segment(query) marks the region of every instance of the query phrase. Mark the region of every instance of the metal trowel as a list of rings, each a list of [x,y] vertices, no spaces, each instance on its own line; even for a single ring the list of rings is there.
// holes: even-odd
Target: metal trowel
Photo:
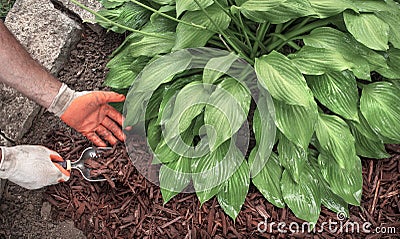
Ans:
[[[90,168],[85,165],[85,161],[89,159],[98,159],[101,154],[102,153],[112,149],[111,147],[87,147],[82,153],[78,160],[72,162],[69,160],[67,160],[63,162],[59,162],[60,165],[64,168],[69,171],[71,171],[71,169],[75,169],[79,171],[85,180],[89,181],[90,182],[95,182],[106,181],[107,179],[101,176],[96,177],[92,177],[90,172],[92,168]]]

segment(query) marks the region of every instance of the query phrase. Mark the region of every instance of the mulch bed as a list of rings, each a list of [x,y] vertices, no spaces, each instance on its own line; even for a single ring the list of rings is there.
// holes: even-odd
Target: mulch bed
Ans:
[[[222,211],[215,198],[201,206],[194,194],[180,194],[164,206],[159,187],[149,182],[137,172],[127,154],[123,145],[118,145],[110,156],[107,166],[112,169],[114,181],[95,183],[90,183],[82,179],[79,173],[74,170],[69,182],[49,187],[44,196],[53,206],[53,215],[57,220],[72,219],[75,223],[77,228],[81,229],[89,238],[394,238],[400,234],[391,233],[383,234],[363,233],[362,226],[365,221],[371,223],[371,230],[377,227],[395,227],[399,233],[400,223],[399,202],[400,186],[400,146],[388,145],[388,151],[394,156],[389,159],[381,160],[363,159],[363,173],[364,181],[362,203],[361,207],[350,206],[351,217],[343,221],[338,220],[335,213],[323,208],[316,229],[323,222],[334,221],[343,224],[342,232],[333,233],[326,228],[322,233],[279,233],[276,226],[280,222],[284,222],[288,225],[292,222],[304,223],[297,219],[289,209],[279,209],[268,203],[256,189],[252,186],[241,212],[235,223]],[[85,147],[90,146],[87,141],[67,132],[55,131],[48,135],[46,145],[60,153],[65,159],[76,160]],[[275,222],[272,233],[261,233],[257,230],[260,222],[264,222],[266,217],[268,223]],[[346,233],[346,223],[360,223],[360,233]]]
[[[323,208],[317,226],[330,220],[343,226],[342,231],[338,228],[337,232],[332,232],[326,226],[324,231],[319,233],[279,233],[276,226],[280,222],[284,222],[288,225],[292,222],[304,223],[296,218],[288,208],[280,209],[267,202],[252,185],[245,203],[236,221],[231,220],[221,209],[215,198],[201,205],[194,194],[180,194],[164,205],[159,187],[146,180],[136,169],[129,158],[123,145],[118,145],[105,163],[115,181],[91,183],[84,180],[78,172],[74,170],[68,182],[48,187],[43,197],[53,205],[52,215],[55,220],[73,219],[75,226],[83,231],[89,239],[96,238],[238,238],[400,238],[400,184],[400,146],[388,145],[388,152],[392,154],[392,158],[381,160],[363,159],[363,175],[364,179],[362,203],[360,207],[350,206],[351,218],[340,221],[335,213]],[[60,79],[67,82],[69,86],[77,90],[102,89],[101,83],[106,73],[104,68],[108,55],[123,40],[113,35],[103,38],[86,29],[83,40],[72,54],[69,65],[60,74]],[[67,127],[58,127],[58,122],[52,127],[41,127],[43,135],[40,139],[40,143],[60,153],[64,159],[75,161],[90,143]],[[372,230],[377,227],[395,227],[398,233],[362,233],[346,233],[346,226],[352,223],[358,223],[361,227],[364,222],[370,222]],[[258,231],[258,225],[266,219],[268,224],[274,222],[273,231],[262,233]],[[138,154],[137,157],[148,157],[148,155]]]

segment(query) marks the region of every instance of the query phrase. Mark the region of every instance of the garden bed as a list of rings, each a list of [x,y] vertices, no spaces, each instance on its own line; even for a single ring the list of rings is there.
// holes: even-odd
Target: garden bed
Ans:
[[[124,146],[118,145],[115,149],[110,164],[120,172],[115,182],[87,183],[77,172],[73,172],[70,182],[48,187],[42,197],[52,205],[52,216],[57,222],[72,218],[76,227],[82,230],[88,238],[289,238],[395,238],[400,235],[395,233],[378,234],[362,232],[362,225],[367,222],[371,223],[371,231],[377,227],[388,228],[396,228],[398,233],[400,226],[400,201],[399,196],[400,162],[400,147],[391,145],[387,150],[393,157],[382,160],[363,159],[363,195],[360,207],[350,206],[350,219],[339,220],[335,213],[323,207],[316,229],[321,229],[322,223],[332,221],[344,225],[341,233],[339,225],[335,227],[336,232],[330,231],[327,225],[322,232],[312,233],[280,233],[277,228],[278,223],[283,222],[287,225],[293,222],[304,223],[297,219],[289,209],[280,209],[267,202],[261,194],[252,186],[241,211],[235,222],[226,215],[218,204],[215,198],[201,205],[194,194],[180,194],[164,206],[159,187],[149,182],[138,173],[127,156]],[[102,89],[101,83],[106,73],[105,66],[109,54],[123,39],[112,34],[104,35],[105,39],[100,38],[93,32],[86,28],[82,40],[71,56],[70,62],[60,74],[60,79],[76,90],[87,90]],[[46,112],[37,120],[33,129],[21,143],[42,144],[59,152],[66,160],[76,160],[85,147],[90,146],[89,142],[64,125],[57,119]],[[274,223],[272,232],[261,233],[257,230],[259,225],[263,226],[266,217],[268,226]],[[345,228],[351,223],[360,225],[359,233],[346,233]],[[15,219],[11,212],[6,218],[11,222]],[[47,237],[44,230],[42,239]]]
[[[363,159],[363,177],[364,183],[361,207],[350,206],[350,218],[342,221],[338,219],[336,214],[323,207],[316,229],[321,229],[322,223],[332,221],[344,225],[341,232],[339,226],[336,233],[325,227],[323,232],[317,233],[279,233],[276,226],[280,221],[288,225],[293,222],[302,223],[289,209],[279,209],[268,203],[260,193],[252,186],[243,208],[235,222],[226,215],[214,199],[201,205],[194,194],[180,194],[164,206],[159,187],[149,182],[137,172],[127,155],[124,146],[118,145],[110,159],[110,164],[121,173],[113,183],[89,183],[83,180],[77,172],[73,172],[71,180],[67,183],[47,188],[44,196],[53,206],[53,215],[56,220],[72,219],[75,223],[76,227],[84,231],[88,238],[267,238],[305,237],[314,238],[393,238],[396,234],[383,234],[363,233],[361,228],[358,233],[345,233],[349,223],[358,223],[361,227],[366,221],[372,224],[371,228],[382,227],[399,229],[399,205],[400,146],[388,146],[388,151],[393,157],[383,160]],[[72,87],[82,90],[90,88],[96,89],[102,80],[105,72],[103,60],[95,60],[84,52],[71,57],[72,66],[61,73],[61,78],[77,75],[79,80],[71,83]],[[48,130],[43,139],[43,144],[58,151],[66,159],[75,160],[84,148],[91,145],[86,141],[66,127]],[[275,222],[272,233],[260,233],[258,228],[266,219],[268,224]],[[98,47],[92,37],[87,36],[80,44]],[[111,48],[117,45],[115,39],[105,41],[116,43],[110,44]],[[86,72],[97,72],[96,77]],[[106,56],[112,49],[103,52]],[[138,157],[148,157],[148,155],[142,154]],[[90,30],[84,33],[89,34]]]

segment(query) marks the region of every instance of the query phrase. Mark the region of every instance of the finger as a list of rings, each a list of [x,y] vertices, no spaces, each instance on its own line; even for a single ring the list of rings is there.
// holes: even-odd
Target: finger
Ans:
[[[134,128],[132,126],[128,126],[123,130],[130,131]]]
[[[70,172],[62,167],[62,166],[56,163],[53,163],[55,167],[57,167],[58,170],[62,173],[68,177],[70,177]]]
[[[103,120],[102,124],[105,128],[109,130],[112,134],[122,142],[124,141],[125,137],[125,136],[121,128],[121,126],[119,126],[113,121],[109,118],[107,117]]]
[[[92,93],[93,94],[100,96],[99,98],[98,96],[99,103],[105,104],[106,103],[115,102],[115,103],[119,102],[123,102],[125,100],[125,96],[124,95],[113,92],[103,91],[97,91]]]
[[[51,161],[56,162],[63,162],[64,161],[62,157],[58,155],[52,154],[50,154],[50,157]]]
[[[121,126],[123,125],[123,121],[124,119],[121,113],[116,110],[116,109],[109,105],[107,105],[107,116],[111,118],[113,120],[119,125]]]
[[[115,145],[118,141],[109,130],[102,125],[99,125],[96,130],[96,133],[103,138],[108,141],[111,145]]]
[[[104,147],[108,146],[106,144],[96,133],[92,132],[93,133],[89,133],[85,135],[87,138],[97,146],[100,147]]]

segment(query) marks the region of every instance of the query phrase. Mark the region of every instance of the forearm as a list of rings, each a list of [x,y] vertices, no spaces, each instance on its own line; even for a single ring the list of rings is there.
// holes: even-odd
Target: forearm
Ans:
[[[61,83],[29,55],[29,54],[8,30],[0,19],[0,81],[15,89],[42,106],[48,108],[61,87]]]

